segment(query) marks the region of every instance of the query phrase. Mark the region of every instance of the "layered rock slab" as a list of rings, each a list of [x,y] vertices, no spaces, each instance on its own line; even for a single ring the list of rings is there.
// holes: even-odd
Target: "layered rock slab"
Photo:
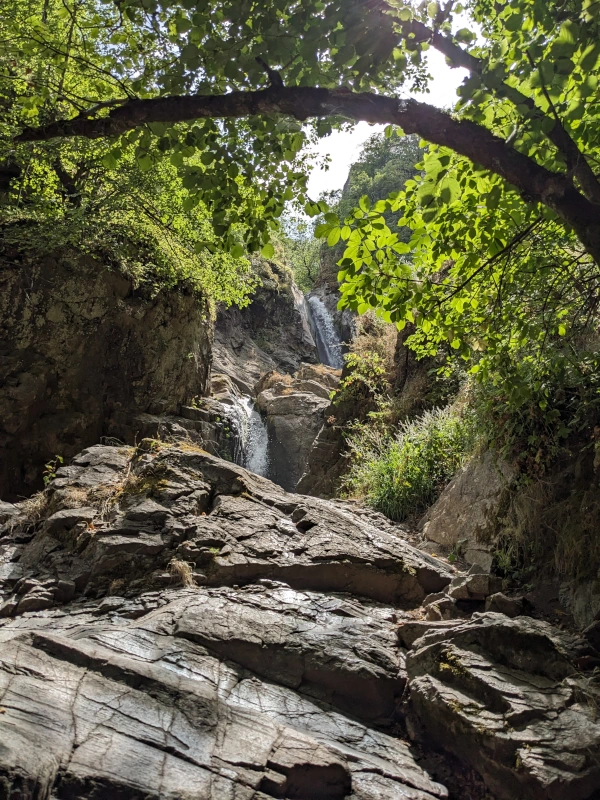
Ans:
[[[443,623],[422,620],[425,596],[465,586],[479,596],[495,589],[489,576],[471,575],[452,582],[453,570],[410,546],[398,530],[340,504],[289,494],[266,480],[190,446],[143,442],[139,448],[92,447],[60,471],[44,495],[4,508],[0,540],[0,798],[205,798],[260,799],[270,797],[432,800],[448,794],[423,768],[401,737],[408,731],[423,749],[452,754],[481,774],[495,799],[511,798],[592,800],[600,792],[598,694],[593,678],[581,671],[600,663],[593,642],[572,638],[544,622],[489,613]],[[197,587],[175,590],[172,582],[192,577]],[[475,797],[460,775],[458,797]]]
[[[521,797],[531,800],[586,800],[597,797],[600,790],[600,720],[597,714],[600,688],[597,683],[585,679],[579,667],[583,659],[589,658],[584,643],[544,622],[526,617],[511,619],[501,613],[475,614],[469,622],[432,623],[410,623],[400,627],[401,641],[413,647],[406,660],[410,691],[410,710],[420,738],[441,747],[474,766],[496,798],[506,800]]]
[[[416,762],[407,744],[381,731],[395,731],[397,706],[405,686],[404,658],[395,633],[400,604],[412,608],[430,589],[429,583],[448,585],[452,576],[443,565],[336,505],[287,494],[273,484],[193,447],[165,447],[146,441],[139,450],[101,446],[87,449],[59,472],[43,497],[12,507],[0,534],[4,599],[0,631],[0,796],[28,798],[199,798],[243,800],[273,797],[436,800],[448,795]],[[198,586],[189,590],[164,588],[172,562],[189,565]]]
[[[297,589],[347,592],[385,603],[415,608],[425,596],[449,584],[453,573],[441,562],[420,552],[403,540],[333,503],[286,493],[268,481],[192,447],[156,447],[151,443],[149,452],[134,452],[125,448],[90,447],[68,467],[59,469],[47,495],[46,518],[34,523],[25,516],[11,518],[1,530],[25,531],[31,541],[22,545],[20,556],[11,551],[11,563],[25,563],[34,577],[49,581],[70,580],[81,590],[106,592],[113,581],[142,581],[146,590],[153,581],[159,587],[170,577],[163,573],[173,556],[195,567],[197,583],[215,586],[253,583],[263,578],[282,581]],[[61,506],[78,504],[66,512]]]
[[[286,687],[257,679],[256,675],[190,641],[194,602],[199,603],[199,592],[166,590],[162,599],[166,605],[132,623],[114,612],[107,620],[91,619],[82,608],[79,626],[59,616],[54,625],[37,627],[35,618],[22,617],[0,629],[4,641],[0,661],[0,742],[0,792],[2,796],[73,798],[195,798],[257,800],[268,797],[373,800],[384,797],[429,800],[447,797],[447,791],[418,767],[405,744],[337,713],[331,706],[316,702]]]

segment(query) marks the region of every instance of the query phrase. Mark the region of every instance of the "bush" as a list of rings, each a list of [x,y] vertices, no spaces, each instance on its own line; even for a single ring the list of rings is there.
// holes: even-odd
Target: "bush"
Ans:
[[[473,450],[475,443],[475,428],[471,412],[454,406],[443,409],[434,409],[412,420],[400,424],[395,435],[383,433],[372,427],[359,426],[349,438],[353,464],[343,486],[348,494],[364,498],[367,504],[394,520],[400,521],[421,515],[437,498],[447,483]]]

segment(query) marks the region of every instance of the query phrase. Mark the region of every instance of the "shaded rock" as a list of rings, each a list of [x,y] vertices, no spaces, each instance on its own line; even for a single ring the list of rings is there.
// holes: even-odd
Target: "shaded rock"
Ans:
[[[275,264],[264,262],[255,265],[261,272],[261,283],[248,306],[242,309],[233,306],[219,309],[216,322],[213,348],[215,370],[228,376],[244,394],[253,395],[253,387],[263,374],[272,370],[287,373],[294,373],[303,362],[316,361],[316,347],[309,327],[304,296],[294,282],[291,273]]]
[[[313,443],[309,453],[306,468],[297,485],[296,490],[300,493],[323,498],[329,498],[334,496],[339,486],[340,481],[349,466],[349,459],[346,449],[346,444],[343,429],[339,426],[326,423],[320,429]],[[330,406],[324,413],[325,417],[333,410]]]
[[[487,597],[485,605],[485,611],[498,612],[512,618],[522,615],[525,609],[524,599],[521,597],[508,597],[502,593],[498,592]]]
[[[443,598],[430,603],[426,608],[425,616],[427,620],[449,620],[453,619],[464,618],[466,615],[459,607],[456,601],[452,597],[444,596]]]
[[[578,678],[575,660],[584,649],[581,642],[543,622],[524,617],[512,620],[500,614],[482,614],[465,623],[429,631],[415,641],[406,661],[410,685],[410,707],[413,722],[422,738],[444,748],[473,765],[495,796],[512,800],[516,797],[544,800],[568,797],[574,800],[592,800],[600,787],[600,727],[591,698],[599,696],[593,687]]]
[[[287,490],[294,489],[305,468],[312,445],[323,423],[323,413],[330,403],[329,399],[311,392],[297,391],[291,386],[278,386],[262,391],[257,398],[257,405],[265,416],[269,433],[270,449],[270,475],[273,480]]]
[[[457,576],[451,583],[448,589],[448,595],[457,600],[467,600],[472,599],[479,600],[483,600],[489,595],[498,592],[502,587],[502,579],[485,573],[472,573],[465,576]]]
[[[600,652],[600,621],[598,619],[594,622],[583,631],[582,635],[599,654]]]
[[[0,501],[0,526],[18,514],[18,509],[14,504]]]
[[[212,336],[210,316],[202,298],[182,285],[174,289],[135,288],[132,282],[90,255],[73,252],[53,253],[28,263],[26,280],[21,253],[5,250],[0,273],[0,340],[11,344],[0,352],[0,497],[11,500],[42,487],[43,466],[59,454],[67,460],[104,436],[114,436],[133,443],[137,434],[133,420],[138,413],[175,414],[180,404],[188,404],[194,396],[205,394],[208,388]]]
[[[507,503],[510,484],[516,474],[515,468],[503,461],[492,450],[487,450],[481,456],[475,457],[457,474],[419,524],[426,539],[450,547],[459,546],[466,561],[489,570],[493,559],[491,551],[494,537],[497,531],[498,519]]]
[[[600,613],[600,591],[598,579],[593,580],[566,582],[561,585],[559,595],[562,606],[572,614],[576,624],[580,628],[587,628]]]
[[[72,529],[78,522],[90,523],[98,514],[98,510],[91,507],[79,507],[81,508],[64,509],[53,514],[46,521],[45,530],[51,535]]]
[[[29,612],[38,611],[50,608],[54,605],[54,598],[52,593],[44,591],[37,592],[30,592],[23,596],[19,601],[16,612],[20,614]]]

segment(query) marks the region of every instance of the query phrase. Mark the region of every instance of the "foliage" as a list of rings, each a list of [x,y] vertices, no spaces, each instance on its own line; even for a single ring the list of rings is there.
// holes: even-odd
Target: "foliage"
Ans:
[[[584,341],[597,323],[600,274],[600,93],[600,0],[470,0],[454,3],[421,2],[357,3],[353,0],[277,0],[261,4],[189,0],[4,0],[0,13],[0,187],[6,192],[9,211],[42,216],[52,224],[62,203],[70,220],[86,214],[95,188],[110,186],[121,196],[154,174],[170,196],[175,180],[183,186],[174,207],[189,216],[177,236],[203,257],[208,284],[224,269],[223,297],[237,300],[247,289],[244,253],[259,250],[270,259],[285,203],[295,197],[314,218],[323,215],[315,232],[331,246],[347,245],[341,264],[342,305],[363,312],[371,308],[400,327],[410,321],[418,327],[410,342],[420,355],[436,352],[444,341],[484,384],[502,387],[510,412],[538,406],[555,433],[550,386],[570,386],[579,364],[595,357]],[[328,211],[326,202],[311,202],[306,190],[309,165],[305,145],[356,118],[378,122],[384,118],[430,140],[414,178],[379,170],[385,152],[412,148],[389,126],[386,141],[376,142],[354,180],[363,193],[355,210]],[[469,73],[452,114],[398,99],[405,88],[427,89],[424,53],[432,46]],[[123,209],[115,202],[112,221],[140,213],[135,201]],[[209,254],[220,247],[239,263],[211,261]],[[476,24],[478,33],[460,25],[464,10]],[[290,108],[288,97],[307,99]],[[75,134],[97,137],[90,143]]]
[[[215,221],[205,203],[191,201],[177,158],[152,159],[143,157],[143,142],[152,134],[139,130],[121,139],[116,156],[114,143],[103,141],[52,142],[14,148],[9,135],[18,125],[47,120],[88,102],[88,95],[107,103],[123,91],[123,75],[139,70],[153,48],[153,35],[136,29],[113,8],[97,3],[8,1],[0,12],[0,157],[6,159],[0,166],[0,234],[5,245],[14,245],[33,254],[66,247],[98,254],[137,282],[172,286],[184,281],[215,301],[244,305],[256,282],[243,243],[245,226],[238,222],[231,228],[232,245],[230,254],[221,249]],[[203,169],[200,156],[188,160],[187,171]],[[251,188],[240,186],[241,197],[252,196]]]
[[[375,133],[369,137],[363,145],[358,158],[350,167],[348,177],[338,204],[328,204],[342,219],[354,212],[361,198],[366,195],[372,204],[403,187],[407,180],[414,178],[417,172],[415,167],[422,159],[422,153],[418,143],[418,137],[413,136],[399,137],[387,137],[382,133]],[[397,215],[390,212],[383,216],[389,226],[395,224]],[[410,238],[410,232],[407,228],[401,235],[401,239]]]
[[[499,402],[498,424],[515,426],[505,440],[522,441],[523,418],[540,420],[524,438],[530,450],[564,437],[571,428],[553,388],[583,403],[582,388],[591,370],[586,365],[595,359],[595,341],[588,352],[589,334],[597,325],[600,282],[599,261],[555,212],[448,147],[428,145],[419,166],[423,173],[376,202],[366,193],[346,215],[329,215],[316,232],[331,245],[347,244],[340,263],[341,305],[363,313],[371,307],[400,328],[413,321],[418,331],[408,342],[421,355],[435,353],[444,341],[490,391],[490,409]],[[549,4],[528,0],[499,3],[477,0],[469,6],[482,31],[481,44],[471,50],[482,66],[462,84],[456,115],[490,129],[513,149],[559,174],[569,170],[582,194],[598,199],[597,167],[600,160],[598,81],[600,77],[599,3],[589,1]],[[412,232],[407,243],[391,220],[394,215],[397,225]],[[386,133],[392,139],[403,132],[389,128]],[[454,38],[469,41],[468,30]]]
[[[56,455],[54,459],[45,464],[43,474],[43,478],[44,486],[47,487],[50,482],[56,477],[56,473],[60,466],[63,464],[64,460],[62,456]]]
[[[100,164],[103,147],[94,144],[85,151],[62,153],[61,168],[79,176],[71,181],[67,191],[50,165],[38,161],[34,175],[26,175],[20,183],[18,197],[0,213],[0,238],[4,246],[12,245],[31,256],[40,255],[63,248],[71,248],[103,258],[105,262],[120,270],[135,282],[156,286],[174,286],[184,281],[216,302],[246,304],[256,282],[255,272],[247,257],[235,257],[216,248],[214,232],[206,213],[201,208],[186,208],[186,194],[172,166],[164,162],[147,171],[141,171],[130,153],[123,159],[119,170],[105,171]]]
[[[345,363],[345,373],[334,396],[334,405],[349,401],[355,403],[365,400],[370,399],[379,404],[383,401],[388,384],[386,378],[386,367],[384,358],[375,351],[362,353],[350,352],[344,357]]]
[[[474,446],[474,428],[470,415],[451,406],[444,409],[434,409],[412,420],[401,423],[396,433],[385,433],[373,426],[359,426],[349,440],[353,463],[344,485],[349,494],[361,497],[371,506],[394,520],[401,521],[409,517],[418,517],[436,499],[452,476],[472,451]]]
[[[551,350],[541,358],[537,358],[525,348],[515,354],[515,360],[500,366],[497,373],[477,382],[472,397],[482,435],[506,456],[515,461],[525,476],[542,478],[559,456],[568,457],[574,442],[590,436],[593,443],[600,418],[600,362],[597,353],[586,352],[587,347],[596,350],[596,343],[587,341],[585,349],[577,350],[575,346],[563,351]],[[511,380],[503,380],[503,375],[509,375]]]
[[[319,276],[320,266],[320,256],[321,246],[314,236],[314,222],[300,216],[289,214],[283,221],[283,229],[278,238],[283,250],[283,257],[285,261],[292,269],[296,283],[303,291],[308,292],[313,288]]]

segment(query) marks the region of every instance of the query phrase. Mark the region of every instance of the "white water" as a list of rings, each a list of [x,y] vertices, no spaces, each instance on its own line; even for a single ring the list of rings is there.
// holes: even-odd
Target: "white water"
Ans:
[[[268,433],[265,422],[250,397],[244,395],[236,403],[237,418],[239,423],[238,440],[236,444],[235,461],[250,471],[261,476],[266,476],[269,468],[268,439]]]
[[[312,334],[316,344],[318,356],[321,363],[340,370],[344,364],[342,352],[342,343],[336,331],[332,317],[324,303],[315,294],[307,297]]]

